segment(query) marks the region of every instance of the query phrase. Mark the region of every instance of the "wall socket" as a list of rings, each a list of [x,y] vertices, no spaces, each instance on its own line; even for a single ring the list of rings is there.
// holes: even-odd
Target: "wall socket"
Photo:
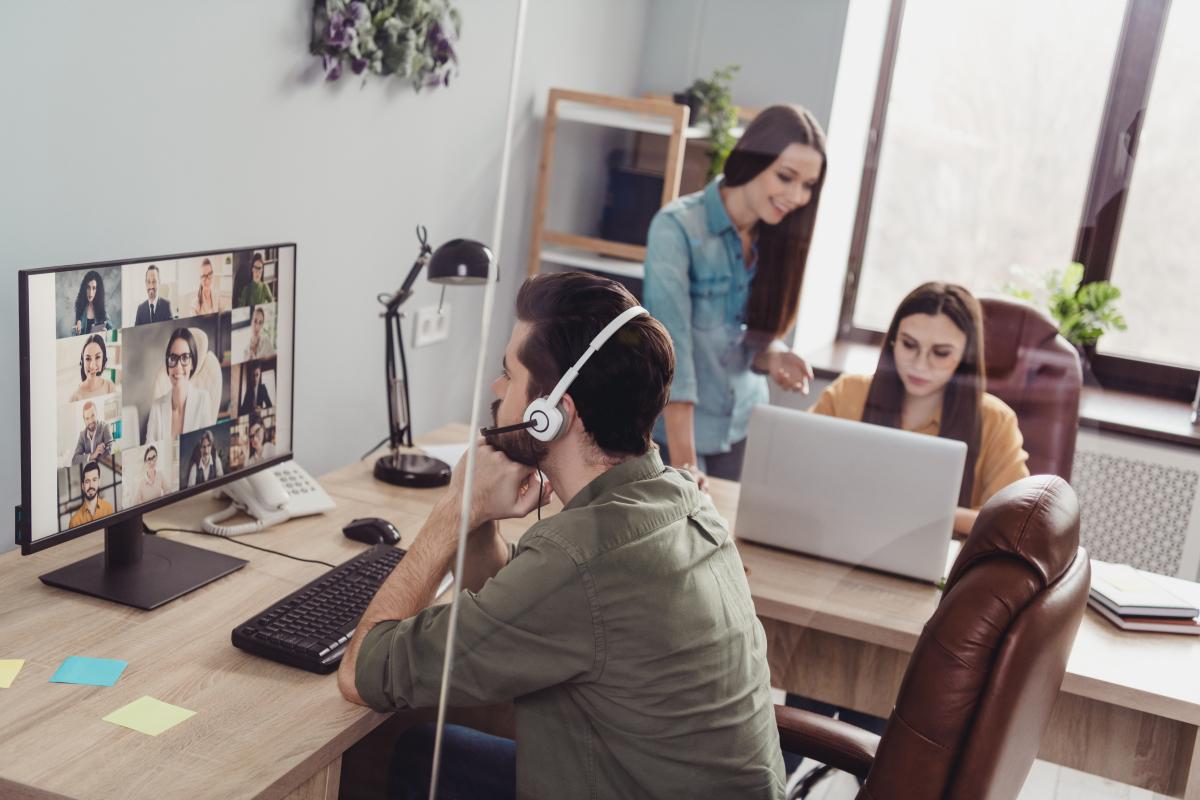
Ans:
[[[415,320],[413,342],[414,349],[446,340],[449,336],[451,306],[447,303],[443,303],[440,308],[436,305],[419,308],[414,315]]]

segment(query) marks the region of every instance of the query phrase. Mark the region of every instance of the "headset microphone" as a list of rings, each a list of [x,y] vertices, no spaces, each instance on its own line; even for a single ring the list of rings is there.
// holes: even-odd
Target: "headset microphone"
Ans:
[[[517,431],[533,427],[537,424],[533,422],[522,422],[510,425],[495,427],[485,427],[480,429],[480,434],[486,437],[489,436],[503,434]]]

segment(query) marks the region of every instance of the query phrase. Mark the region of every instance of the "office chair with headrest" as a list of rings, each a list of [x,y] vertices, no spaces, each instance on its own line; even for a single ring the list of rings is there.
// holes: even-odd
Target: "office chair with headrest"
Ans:
[[[941,600],[917,642],[901,685],[898,699],[882,737],[818,714],[782,706],[775,707],[782,748],[866,779],[858,800],[998,800],[1017,797],[1035,757],[1066,669],[1068,656],[1084,612],[1090,581],[1090,567],[1086,552],[1079,546],[1079,507],[1074,491],[1061,477],[1042,475],[1023,479],[1003,489],[985,504],[951,571]]]
[[[1028,466],[1032,474],[1053,474],[1070,481],[1077,433],[1082,375],[1077,350],[1060,335],[1054,322],[1044,314],[1028,304],[1010,298],[981,297],[985,334],[985,363],[987,371],[987,390],[1001,399],[1015,411],[1029,457]]]

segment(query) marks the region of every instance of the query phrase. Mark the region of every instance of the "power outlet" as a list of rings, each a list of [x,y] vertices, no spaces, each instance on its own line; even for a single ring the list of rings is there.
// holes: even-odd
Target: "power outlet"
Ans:
[[[436,305],[419,308],[415,313],[414,347],[418,348],[445,340],[449,337],[451,308],[449,304],[443,303],[440,309]]]

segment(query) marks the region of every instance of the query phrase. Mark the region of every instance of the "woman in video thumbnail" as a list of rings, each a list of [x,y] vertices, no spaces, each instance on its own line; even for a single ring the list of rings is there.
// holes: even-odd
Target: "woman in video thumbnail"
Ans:
[[[263,421],[256,415],[252,415],[249,424],[249,452],[246,465],[253,465],[274,457],[275,453],[273,444],[265,441],[266,431]]]
[[[70,397],[70,402],[78,401],[110,394],[116,391],[116,385],[102,374],[107,365],[107,348],[103,337],[98,334],[92,334],[85,340],[80,357],[80,384]]]
[[[255,361],[247,363],[245,370],[247,375],[245,392],[238,409],[238,416],[246,416],[265,408],[271,408],[273,404],[266,388],[262,381],[262,363]]]
[[[143,458],[143,473],[132,499],[133,504],[145,503],[163,496],[167,493],[168,487],[163,473],[157,472],[158,458],[158,452],[156,447],[152,445],[146,448]]]
[[[200,273],[200,283],[195,302],[192,309],[193,316],[197,316],[216,313],[217,305],[213,289],[214,279],[214,270],[210,259],[204,258],[201,264]]]
[[[273,302],[274,300],[270,287],[264,282],[264,259],[261,253],[256,252],[253,256],[251,271],[251,282],[244,286],[239,296],[238,306],[247,306]]]
[[[244,359],[249,360],[267,357],[273,355],[274,351],[269,338],[263,334],[265,322],[265,312],[261,306],[256,306],[253,310],[251,317],[251,338],[244,351]]]
[[[223,476],[223,470],[220,460],[215,452],[214,440],[210,431],[204,431],[198,444],[194,447],[191,455],[185,488],[190,488]]]
[[[75,302],[75,321],[73,329],[75,334],[89,333],[95,330],[110,330],[112,326],[105,308],[105,293],[103,279],[97,271],[91,270],[84,275]]]
[[[165,441],[178,438],[180,434],[201,428],[213,422],[214,416],[209,395],[202,389],[191,385],[190,381],[198,366],[199,356],[195,339],[187,328],[177,328],[171,334],[165,354],[165,366],[171,383],[168,392],[155,400],[150,410],[145,441]]]

